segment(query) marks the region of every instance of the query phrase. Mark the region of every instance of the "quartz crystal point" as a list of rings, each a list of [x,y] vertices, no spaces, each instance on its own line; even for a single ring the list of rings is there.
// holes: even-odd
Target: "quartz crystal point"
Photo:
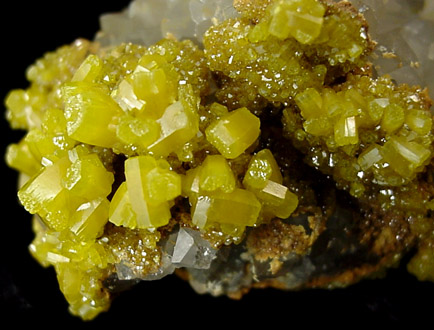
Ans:
[[[172,263],[177,267],[184,267],[196,269],[207,269],[210,267],[211,263],[215,257],[217,250],[213,248],[209,242],[201,237],[198,231],[188,228],[180,228],[177,234],[176,242],[174,246],[172,258]]]
[[[421,19],[409,1],[243,0],[135,0],[121,13],[104,14],[94,42],[81,39],[47,54],[28,69],[29,89],[11,91],[6,98],[6,117],[12,128],[27,130],[22,140],[7,147],[7,164],[23,175],[17,198],[32,215],[35,236],[28,250],[43,267],[53,266],[71,313],[89,321],[108,309],[113,296],[141,281],[157,280],[174,273],[187,280],[198,293],[239,298],[254,287],[291,289],[344,287],[380,273],[409,256],[408,270],[420,280],[434,281],[434,234],[433,118],[431,106],[434,41],[431,21]],[[421,15],[428,17],[432,7],[428,1]]]

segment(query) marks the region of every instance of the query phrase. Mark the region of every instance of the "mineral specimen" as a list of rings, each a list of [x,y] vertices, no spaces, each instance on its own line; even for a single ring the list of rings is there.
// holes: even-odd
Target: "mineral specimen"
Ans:
[[[375,44],[363,13],[373,16],[369,0],[358,10],[347,1],[307,0],[204,0],[167,1],[135,0],[123,13],[104,15],[95,42],[81,39],[47,54],[27,70],[30,88],[11,91],[6,100],[7,118],[12,128],[28,131],[22,140],[7,149],[7,164],[21,173],[24,182],[17,191],[20,202],[33,216],[34,239],[29,251],[44,267],[53,266],[71,313],[87,321],[108,310],[113,294],[141,280],[156,280],[175,272],[185,278],[197,292],[238,298],[254,287],[273,287],[284,289],[345,287],[394,265],[412,250],[417,250],[407,267],[418,279],[434,281],[434,236],[433,133],[431,101],[422,75],[414,86],[403,83],[393,70],[386,74],[388,51]],[[407,34],[412,35],[416,23],[408,20]],[[372,65],[380,47],[384,56]]]

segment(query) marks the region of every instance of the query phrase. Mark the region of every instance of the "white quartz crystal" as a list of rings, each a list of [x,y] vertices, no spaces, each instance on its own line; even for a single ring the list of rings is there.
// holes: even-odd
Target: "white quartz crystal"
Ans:
[[[378,44],[372,56],[372,60],[379,75],[389,74],[398,84],[404,83],[428,87],[432,99],[434,96],[434,0],[352,0],[351,2],[361,11],[368,21],[370,35]]]
[[[152,45],[164,37],[171,36],[179,40],[186,39],[193,39],[201,43],[203,34],[209,27],[222,21],[228,18],[237,16],[237,12],[232,5],[232,0],[135,0],[130,3],[128,8],[119,13],[110,13],[102,15],[100,19],[101,31],[97,34],[96,39],[104,46],[119,44],[123,42],[130,42],[148,45]]]
[[[425,0],[424,3],[423,9],[421,13],[421,17],[424,19],[434,21],[434,1],[432,0]]]

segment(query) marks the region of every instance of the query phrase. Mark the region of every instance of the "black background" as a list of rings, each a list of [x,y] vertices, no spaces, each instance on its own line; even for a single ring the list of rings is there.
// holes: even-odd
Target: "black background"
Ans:
[[[17,174],[1,161],[2,181],[2,215],[0,222],[0,325],[12,320],[14,326],[28,321],[35,326],[40,325],[57,327],[67,325],[93,329],[99,326],[121,326],[124,330],[129,324],[149,327],[147,321],[154,321],[152,326],[184,326],[196,328],[208,326],[222,326],[226,328],[247,327],[254,325],[264,325],[268,328],[275,327],[289,327],[313,325],[341,325],[346,326],[413,323],[423,324],[432,318],[434,311],[434,284],[418,282],[415,278],[407,273],[404,266],[390,270],[385,279],[364,281],[349,288],[333,290],[311,290],[299,292],[283,292],[271,289],[250,291],[241,301],[234,301],[224,297],[215,298],[207,295],[197,295],[188,284],[173,275],[159,281],[142,283],[116,298],[109,312],[101,314],[96,320],[84,323],[67,312],[67,304],[58,288],[53,268],[43,269],[30,257],[27,247],[33,237],[30,224],[30,217],[17,202],[16,193]],[[128,0],[110,1],[77,0],[73,1],[41,1],[1,2],[1,28],[0,97],[3,101],[9,89],[28,87],[24,74],[26,67],[46,51],[50,51],[79,37],[92,39],[99,26],[98,17],[101,13],[120,10],[128,5]],[[0,154],[4,155],[5,149],[8,144],[19,140],[23,133],[10,130],[2,116],[1,121],[2,142]]]

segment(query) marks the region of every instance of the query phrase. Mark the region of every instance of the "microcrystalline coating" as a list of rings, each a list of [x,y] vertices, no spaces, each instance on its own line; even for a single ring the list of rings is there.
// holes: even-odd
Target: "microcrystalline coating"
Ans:
[[[347,286],[396,264],[411,249],[416,250],[407,267],[420,280],[434,280],[433,166],[433,135],[431,103],[422,74],[408,85],[385,58],[394,58],[383,44],[376,46],[362,12],[371,17],[384,7],[367,1],[358,12],[350,3],[307,0],[169,1],[135,0],[123,13],[103,15],[96,43],[81,39],[47,54],[28,69],[29,89],[12,90],[6,99],[7,117],[11,127],[28,131],[22,140],[9,146],[6,157],[8,165],[29,177],[17,193],[21,203],[34,216],[33,225],[35,236],[29,251],[44,266],[53,266],[71,313],[88,321],[109,308],[113,295],[141,280],[156,280],[175,272],[190,282],[195,292],[239,298],[253,287],[274,287],[282,289]],[[410,44],[417,57],[406,69],[432,68],[423,45],[415,42]],[[403,39],[422,28],[407,16]],[[380,66],[371,65],[370,57],[378,57],[381,52]],[[391,20],[387,31],[399,29]],[[382,72],[391,72],[394,81]]]

